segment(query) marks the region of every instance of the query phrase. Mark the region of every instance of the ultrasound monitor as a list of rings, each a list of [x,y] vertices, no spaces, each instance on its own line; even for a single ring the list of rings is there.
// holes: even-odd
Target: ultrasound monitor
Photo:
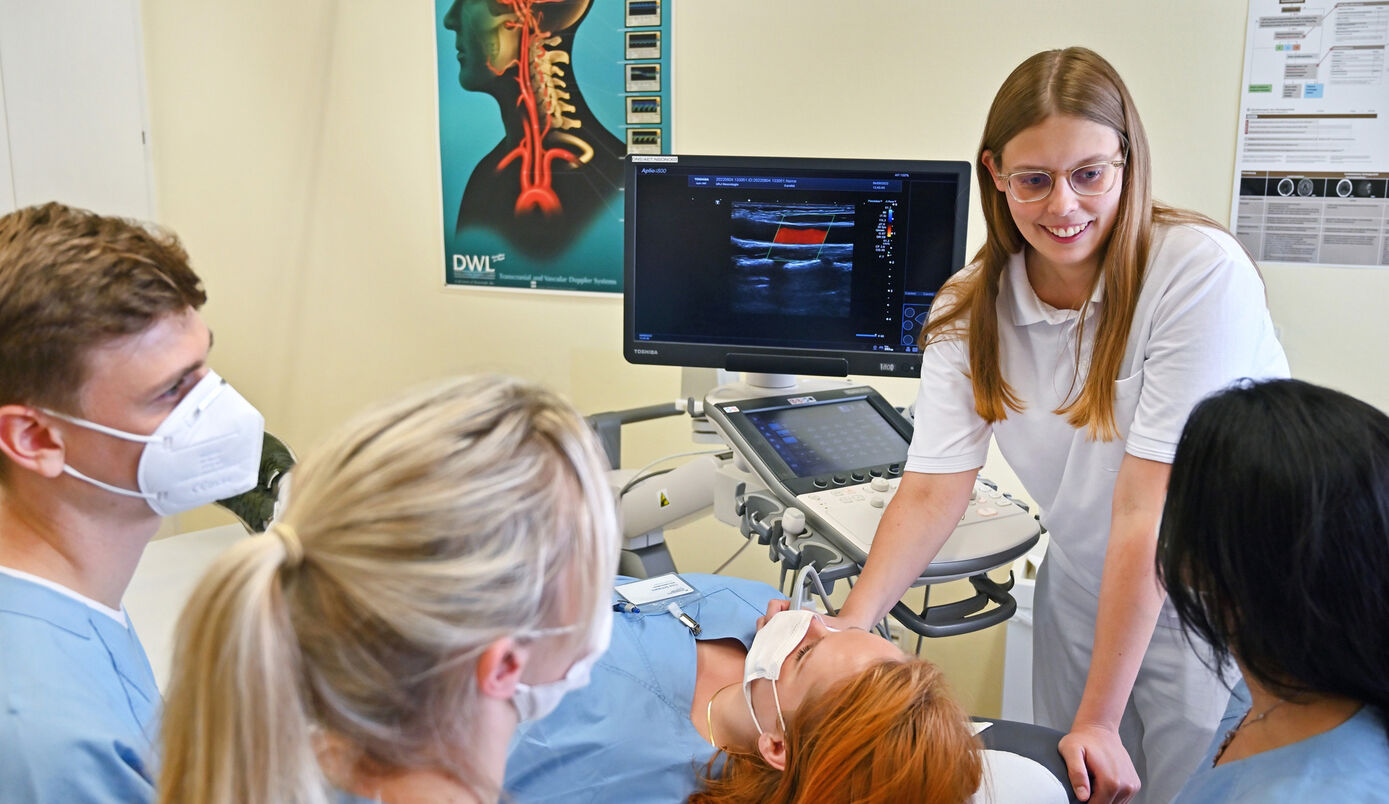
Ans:
[[[918,337],[938,288],[963,265],[971,165],[966,162],[652,155],[632,155],[626,163],[624,350],[628,362],[781,374],[918,376],[920,368]]]

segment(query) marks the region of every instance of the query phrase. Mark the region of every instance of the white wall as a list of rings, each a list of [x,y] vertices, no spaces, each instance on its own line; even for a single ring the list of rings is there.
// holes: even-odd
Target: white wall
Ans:
[[[138,0],[0,0],[0,139],[0,212],[55,199],[105,213],[147,219],[154,215],[147,144]]]
[[[270,427],[303,449],[359,407],[403,386],[446,373],[499,370],[547,381],[589,412],[663,401],[679,394],[678,370],[626,365],[620,356],[621,300],[442,290],[440,286],[441,207],[436,136],[433,5],[427,0],[239,0],[145,0],[143,21],[160,218],[183,236],[211,293],[206,315],[218,335],[214,364],[264,410]],[[1089,45],[1112,60],[1128,82],[1146,122],[1154,152],[1157,196],[1226,220],[1230,204],[1246,7],[1237,2],[1076,0],[946,3],[894,0],[677,0],[666,5],[674,15],[674,142],[684,152],[971,159],[993,91],[1017,63],[1040,48]],[[1270,302],[1298,375],[1348,390],[1389,408],[1389,385],[1374,350],[1389,342],[1389,321],[1379,310],[1389,288],[1389,271],[1266,266]],[[997,712],[1003,639],[998,629],[930,645],[972,710]],[[740,543],[736,533],[706,520],[672,535],[672,550],[684,570],[710,570]],[[690,447],[684,423],[665,420],[634,426],[625,441],[628,465]],[[754,548],[733,567],[738,574],[774,579],[771,564]],[[913,382],[876,382],[894,402],[911,399]],[[971,249],[982,240],[977,206],[971,221]],[[1010,474],[994,459],[986,471],[1005,482]],[[184,529],[210,524],[189,516]]]
[[[9,137],[5,103],[3,74],[0,72],[0,215],[16,208],[11,163]]]

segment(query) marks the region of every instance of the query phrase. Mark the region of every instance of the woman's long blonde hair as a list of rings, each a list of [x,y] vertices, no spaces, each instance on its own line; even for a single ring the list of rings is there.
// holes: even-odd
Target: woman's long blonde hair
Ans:
[[[1101,246],[1098,282],[1102,284],[1104,302],[1100,307],[1090,368],[1079,393],[1057,410],[1075,428],[1085,427],[1091,439],[1111,440],[1118,435],[1113,413],[1114,381],[1118,379],[1151,248],[1153,223],[1194,223],[1221,228],[1216,222],[1195,212],[1170,207],[1152,200],[1150,155],[1146,135],[1133,100],[1116,70],[1102,57],[1084,47],[1039,52],[1019,65],[1002,84],[990,109],[975,166],[987,231],[986,241],[974,258],[978,268],[940,293],[941,312],[931,317],[922,335],[922,347],[943,338],[966,337],[977,414],[990,423],[1006,419],[1009,410],[1020,411],[1026,405],[1002,376],[996,306],[1000,281],[1012,255],[1027,245],[1011,214],[1005,194],[995,187],[985,157],[989,152],[997,159],[1014,136],[1054,115],[1090,120],[1113,129],[1118,136],[1126,159],[1117,216],[1107,242]],[[1085,318],[1082,314],[1074,360],[1079,375]]]
[[[701,789],[688,799],[689,804],[890,804],[907,800],[949,804],[966,801],[978,789],[982,775],[981,747],[969,728],[966,715],[949,694],[941,670],[927,661],[911,660],[878,663],[804,701],[786,721],[786,770],[778,771],[757,754],[727,753],[721,772],[712,773],[718,755],[711,762]]]
[[[421,768],[447,773],[482,795],[493,795],[463,759],[469,746],[490,736],[472,733],[477,696],[473,670],[480,651],[499,637],[571,622],[575,612],[593,612],[608,593],[618,554],[618,529],[602,456],[584,420],[565,400],[535,385],[501,376],[454,380],[411,394],[359,417],[295,467],[286,511],[270,532],[244,540],[218,559],[202,580],[179,622],[172,683],[163,718],[163,759],[157,793],[164,804],[279,804],[328,801],[319,760],[331,745],[336,766],[377,775]],[[586,621],[569,638],[575,647],[588,639]]]

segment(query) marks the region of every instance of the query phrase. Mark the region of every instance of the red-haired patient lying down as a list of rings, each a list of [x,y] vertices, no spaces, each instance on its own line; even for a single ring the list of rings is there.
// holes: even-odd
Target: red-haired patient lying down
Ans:
[[[974,725],[949,695],[939,670],[933,664],[904,654],[892,642],[862,630],[832,631],[810,611],[786,611],[789,604],[774,588],[755,581],[717,576],[683,575],[696,592],[680,605],[702,628],[697,636],[659,604],[638,612],[615,612],[611,647],[594,669],[590,685],[566,696],[558,708],[543,720],[521,724],[509,754],[505,788],[515,801],[527,804],[546,802],[808,802],[1067,802],[1063,784],[1042,766],[1017,754],[982,749]]]

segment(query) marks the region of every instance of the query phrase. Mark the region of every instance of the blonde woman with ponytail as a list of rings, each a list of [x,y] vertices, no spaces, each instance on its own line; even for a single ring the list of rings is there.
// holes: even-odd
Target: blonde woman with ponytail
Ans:
[[[1033,694],[1038,722],[1069,733],[1060,746],[1080,800],[1122,803],[1142,788],[1141,801],[1168,802],[1196,766],[1222,713],[1228,693],[1187,644],[1154,576],[1155,543],[1171,463],[1185,419],[1197,400],[1241,377],[1286,377],[1288,366],[1267,311],[1261,276],[1239,243],[1214,220],[1152,200],[1148,143],[1133,100],[1115,68],[1090,49],[1070,48],[1034,54],[1006,79],[990,109],[975,165],[988,235],[976,258],[941,291],[923,336],[923,365],[914,437],[900,489],[882,519],[866,567],[838,619],[861,628],[881,618],[926,566],[959,521],[992,437],[1030,495],[1038,501],[1052,541],[1036,587]]]
[[[222,556],[202,580],[179,623],[172,684],[166,703],[158,800],[167,804],[299,804],[334,802],[492,802],[499,796],[507,744],[520,719],[542,718],[568,690],[582,685],[610,635],[610,590],[618,551],[616,519],[600,453],[583,419],[560,397],[528,383],[494,376],[448,381],[362,415],[296,466],[285,511],[267,533],[245,540]]]

